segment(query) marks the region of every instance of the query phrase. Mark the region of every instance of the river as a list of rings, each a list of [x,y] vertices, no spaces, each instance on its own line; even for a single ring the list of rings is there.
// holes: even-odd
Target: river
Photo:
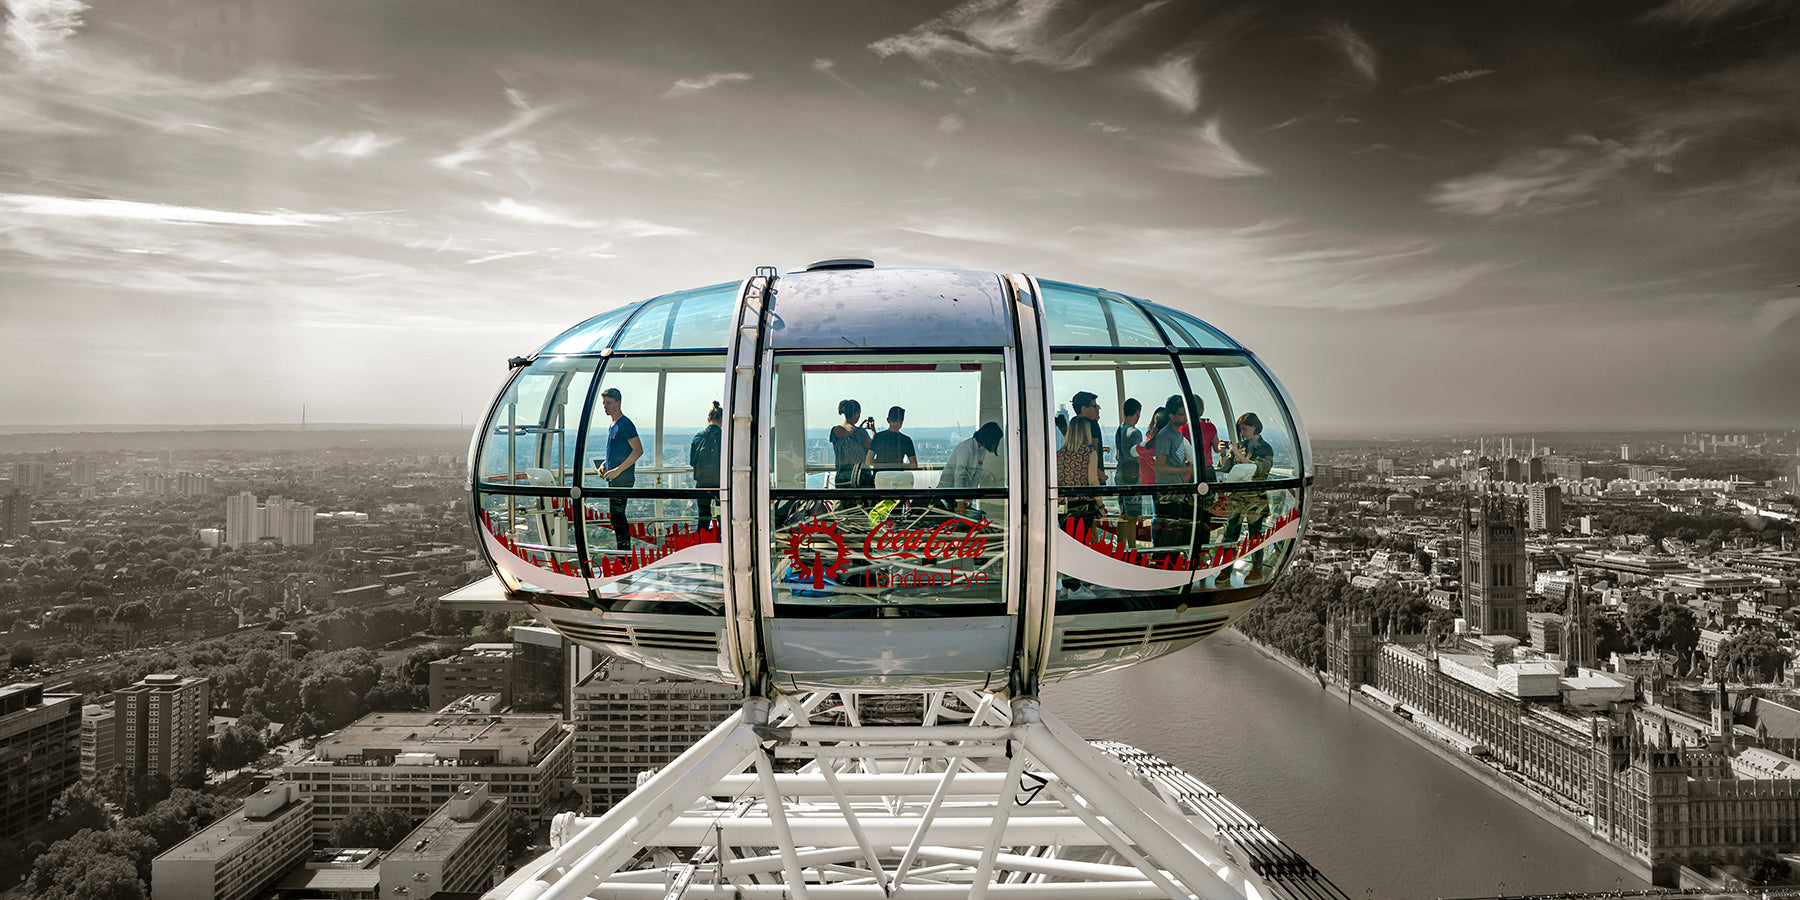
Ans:
[[[1159,755],[1216,788],[1287,842],[1354,898],[1443,898],[1645,887],[1647,883],[1503,795],[1265,655],[1235,631],[1226,631],[1180,653],[1128,669],[1052,685],[1043,692],[1044,705],[1087,738],[1118,740]]]

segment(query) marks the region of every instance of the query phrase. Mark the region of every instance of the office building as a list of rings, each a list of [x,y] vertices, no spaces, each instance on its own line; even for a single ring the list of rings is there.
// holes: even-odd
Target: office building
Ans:
[[[479,643],[467,647],[456,656],[429,663],[428,701],[431,709],[439,710],[465,696],[477,694],[498,694],[500,707],[510,707],[512,703],[512,680],[514,669],[514,645],[509,643]]]
[[[435,713],[372,713],[320,741],[312,757],[284,767],[284,775],[315,801],[314,833],[323,842],[337,823],[360,809],[398,808],[421,820],[450,800],[467,783],[488,782],[493,793],[536,825],[554,811],[553,804],[569,787],[574,737],[557,715],[482,715],[471,711]]]
[[[571,693],[576,680],[572,676],[574,668],[574,645],[559,632],[539,626],[513,626],[512,631],[512,708],[519,712],[556,712],[568,719],[571,707]]]
[[[1474,507],[1465,502],[1460,519],[1462,554],[1463,616],[1472,628],[1484,634],[1526,638],[1526,532],[1523,508],[1506,498],[1483,495]]]
[[[1542,483],[1535,483],[1530,486],[1529,497],[1529,527],[1531,531],[1561,532],[1563,523],[1560,486]]]
[[[492,797],[487,784],[464,784],[451,799],[404,838],[380,863],[380,897],[408,900],[428,900],[440,892],[478,893],[491,885],[491,872],[506,859],[508,811],[505,803]]]
[[[0,688],[0,840],[15,838],[47,817],[56,798],[80,777],[81,696],[70,694],[46,694],[40,683],[15,683]]]
[[[83,705],[80,738],[80,772],[82,777],[102,777],[110,773],[116,764],[116,753],[115,712],[111,706],[96,704]]]
[[[202,771],[202,744],[209,739],[210,707],[210,683],[208,679],[170,674],[152,674],[135,684],[119,690],[115,696],[115,757],[117,764],[133,775],[163,775],[175,782],[188,773]]]
[[[292,783],[280,782],[248,797],[242,806],[153,859],[151,871],[151,900],[242,900],[260,895],[312,849],[311,799],[302,795]]]
[[[737,686],[683,679],[610,657],[575,689],[574,720],[576,737],[575,770],[576,787],[586,795],[589,810],[597,815],[636,788],[638,773],[667,764],[742,705]]]

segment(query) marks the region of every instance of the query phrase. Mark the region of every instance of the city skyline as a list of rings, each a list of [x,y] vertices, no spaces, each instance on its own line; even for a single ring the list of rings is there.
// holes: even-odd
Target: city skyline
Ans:
[[[1257,351],[1288,384],[1316,432],[1490,421],[1567,427],[1790,428],[1800,416],[1800,271],[1791,263],[1800,174],[1791,109],[1800,94],[1800,48],[1792,6],[1751,0],[1695,0],[1532,9],[1418,4],[1190,7],[1163,2],[902,4],[862,8],[793,4],[766,13],[707,5],[312,3],[8,0],[0,92],[10,165],[0,172],[0,399],[10,424],[291,422],[304,405],[312,422],[474,423],[501,384],[505,363],[585,317],[635,299],[843,254],[881,263],[1020,271],[1117,289],[1199,314]]]

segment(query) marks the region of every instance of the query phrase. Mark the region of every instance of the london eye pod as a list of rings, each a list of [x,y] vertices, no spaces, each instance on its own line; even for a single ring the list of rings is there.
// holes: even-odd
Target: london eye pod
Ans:
[[[476,436],[471,455],[472,512],[483,553],[509,598],[529,604],[543,622],[577,642],[672,673],[742,685],[751,697],[820,689],[866,692],[976,689],[1031,696],[1047,681],[1134,664],[1171,652],[1221,629],[1266,591],[1287,563],[1305,526],[1311,449],[1291,398],[1253,353],[1191,314],[1114,292],[1019,274],[876,267],[864,260],[833,260],[783,275],[766,268],[743,280],[680,291],[614,309],[579,324],[512,364],[514,370]],[[1101,482],[1094,485],[1084,452],[1096,453]],[[716,432],[706,428],[714,402],[721,406]]]

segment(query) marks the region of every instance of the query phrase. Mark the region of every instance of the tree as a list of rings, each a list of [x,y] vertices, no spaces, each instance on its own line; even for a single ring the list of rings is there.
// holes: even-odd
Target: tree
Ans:
[[[362,809],[352,813],[336,825],[331,832],[331,845],[341,847],[371,847],[387,850],[399,843],[415,826],[414,818],[405,810],[394,808]]]
[[[84,829],[104,830],[113,826],[113,815],[107,807],[107,797],[92,781],[82,780],[66,788],[53,804],[51,809],[50,824],[58,838],[70,836]]]
[[[13,646],[10,651],[8,659],[9,669],[22,669],[32,665],[38,657],[37,647],[29,643],[21,643]]]
[[[1715,677],[1721,680],[1736,678],[1761,682],[1772,682],[1778,680],[1789,659],[1788,651],[1780,645],[1776,636],[1769,632],[1759,630],[1742,633],[1726,639],[1721,644],[1716,658]]]
[[[236,804],[232,800],[186,788],[178,788],[143,814],[123,822],[124,827],[149,836],[156,842],[158,853],[167,850],[229,812]]]
[[[509,809],[507,824],[507,851],[508,859],[517,858],[529,848],[533,835],[533,830],[528,819],[516,809]]]
[[[155,840],[136,830],[124,828],[102,831],[88,829],[50,845],[37,860],[25,888],[27,895],[40,900],[88,900],[96,896],[108,896],[110,900],[143,900],[142,881],[148,878],[150,862],[158,852]],[[96,895],[95,890],[118,890],[123,879],[118,875],[121,863],[137,883],[138,893]],[[107,873],[91,883],[87,877],[95,871]]]
[[[249,727],[241,721],[225,727],[213,742],[212,768],[217,771],[226,771],[244,767],[262,756],[267,750],[259,730]]]

